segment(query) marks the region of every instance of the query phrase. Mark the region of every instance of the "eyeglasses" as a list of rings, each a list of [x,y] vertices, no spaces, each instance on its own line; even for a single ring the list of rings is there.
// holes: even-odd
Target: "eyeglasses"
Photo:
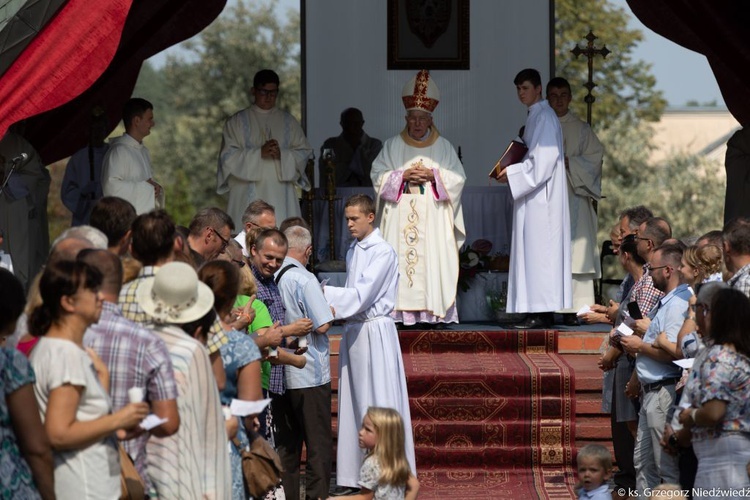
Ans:
[[[278,89],[268,89],[256,88],[256,93],[264,97],[275,97],[278,95],[279,91]]]
[[[649,238],[645,238],[637,236],[636,235],[635,239],[640,240],[651,242],[653,245],[653,240]]]
[[[652,272],[656,270],[666,268],[670,268],[671,270],[671,266],[667,265],[663,265],[665,266],[649,267],[649,272]]]
[[[711,312],[711,308],[707,306],[709,305],[702,302],[696,302],[695,304],[690,306],[690,309],[694,312],[698,312],[698,307],[700,307],[703,312],[704,316],[710,312]]]
[[[221,240],[222,244],[221,251],[225,250],[226,248],[229,244],[229,240],[224,238],[217,230],[211,227],[208,228]]]
[[[240,269],[244,267],[246,264],[246,262],[244,260],[234,259],[232,257],[231,261],[236,264],[237,264]]]
[[[261,226],[258,224],[251,221],[250,220],[249,224],[261,230],[278,229],[276,226],[270,227],[265,227]]]

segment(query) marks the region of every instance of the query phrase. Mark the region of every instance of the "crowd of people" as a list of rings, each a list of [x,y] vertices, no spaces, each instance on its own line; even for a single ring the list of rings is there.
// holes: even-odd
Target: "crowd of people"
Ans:
[[[662,485],[674,485],[692,498],[742,498],[750,485],[750,397],[750,347],[747,333],[750,306],[750,219],[737,218],[727,222],[722,230],[711,231],[699,237],[680,239],[673,236],[671,226],[666,218],[655,216],[645,205],[622,210],[618,224],[612,231],[615,251],[626,274],[617,294],[607,305],[592,305],[584,320],[591,323],[604,322],[612,325],[607,347],[598,363],[604,372],[603,410],[611,413],[611,430],[618,469],[613,477],[615,498],[643,497]]]
[[[415,498],[419,490],[404,368],[395,323],[445,326],[459,321],[455,300],[459,249],[466,238],[460,197],[467,177],[452,145],[437,131],[432,116],[441,96],[428,71],[421,71],[405,85],[401,96],[406,111],[404,131],[383,143],[364,134],[362,112],[351,107],[341,114],[342,134],[325,142],[326,165],[340,185],[373,186],[377,199],[355,194],[345,204],[345,221],[353,240],[348,252],[345,286],[322,285],[308,269],[313,235],[300,214],[296,188],[310,189],[304,168],[312,150],[295,118],[275,106],[280,83],[275,71],[256,72],[251,93],[255,103],[226,120],[218,166],[218,191],[228,196],[227,211],[215,207],[200,209],[187,227],[176,226],[164,207],[164,188],[156,181],[144,140],[155,123],[152,104],[140,98],[129,99],[123,111],[124,135],[104,145],[96,118],[89,147],[72,158],[62,192],[76,224],[57,238],[36,277],[33,263],[0,253],[0,292],[0,336],[9,338],[0,356],[4,400],[0,406],[4,458],[0,497],[119,498],[122,461],[131,461],[151,498],[247,498],[241,452],[261,436],[277,451],[284,469],[281,482],[265,494],[265,498],[301,498],[301,456],[306,452],[305,497],[328,498],[332,471],[330,328],[335,319],[344,322],[340,353],[336,482],[345,494],[360,490],[360,498]],[[747,389],[750,378],[750,346],[744,332],[750,316],[750,220],[738,218],[690,243],[674,238],[668,220],[640,205],[623,211],[611,235],[626,277],[608,305],[592,304],[582,321],[611,323],[612,330],[599,364],[604,373],[603,408],[609,412],[617,470],[613,477],[616,497],[638,497],[669,484],[691,490],[696,498],[709,498],[713,487],[739,491],[750,486],[750,451]],[[531,313],[518,328],[550,327],[553,312],[568,313],[593,295],[593,281],[600,276],[595,205],[600,196],[602,146],[588,126],[568,111],[572,90],[564,78],[550,80],[543,100],[540,73],[526,68],[514,80],[519,100],[529,111],[519,138],[529,150],[522,160],[498,171],[497,180],[508,184],[514,203],[508,311]],[[582,498],[606,498],[613,463],[606,449],[588,446],[577,454]],[[271,403],[256,414],[232,412],[232,401],[266,401]],[[5,197],[10,204],[25,193],[15,177]]]
[[[3,435],[3,469],[0,496],[18,498],[120,498],[122,463],[131,460],[150,498],[248,498],[241,455],[259,435],[275,448],[283,466],[282,481],[264,498],[300,498],[302,486],[307,498],[329,498],[332,468],[331,377],[328,331],[335,318],[346,321],[346,342],[342,342],[339,393],[339,433],[337,483],[350,491],[415,498],[418,490],[405,377],[392,311],[398,277],[395,254],[374,226],[375,206],[371,198],[359,194],[346,201],[347,223],[354,238],[346,286],[323,286],[305,267],[311,252],[311,233],[302,219],[286,219],[277,230],[274,207],[259,199],[246,208],[250,224],[246,231],[247,258],[231,235],[235,226],[226,212],[217,208],[200,209],[187,227],[177,227],[165,210],[157,209],[138,215],[134,206],[122,198],[104,197],[91,208],[90,224],[70,228],[56,239],[42,271],[34,279],[27,294],[11,272],[0,268],[0,329],[5,345],[0,351],[0,379],[5,396],[0,405],[0,428]],[[259,413],[243,414],[232,410],[234,401],[264,402],[267,397],[271,403]],[[301,484],[300,467],[304,444],[306,451],[305,485]]]

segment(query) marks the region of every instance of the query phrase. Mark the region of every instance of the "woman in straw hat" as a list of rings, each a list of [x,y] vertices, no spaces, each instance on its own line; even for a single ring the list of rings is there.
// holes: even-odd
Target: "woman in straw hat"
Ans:
[[[206,349],[207,334],[216,316],[213,309],[214,296],[210,288],[200,281],[194,268],[182,262],[171,262],[159,268],[154,277],[146,279],[138,288],[137,299],[143,309],[153,320],[155,333],[165,341],[172,360],[179,393],[177,401],[181,422],[179,430],[176,434],[163,438],[151,437],[148,444],[149,475],[160,498],[198,499],[203,498],[231,499],[231,481],[229,459],[226,449],[228,436],[219,398],[218,390]]]

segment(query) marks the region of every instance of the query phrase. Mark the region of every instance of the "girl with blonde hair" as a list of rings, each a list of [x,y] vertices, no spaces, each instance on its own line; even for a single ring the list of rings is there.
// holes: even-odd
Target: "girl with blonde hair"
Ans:
[[[391,408],[369,407],[363,419],[362,427],[359,432],[359,447],[368,450],[360,470],[359,484],[361,488],[359,494],[335,498],[354,500],[377,500],[416,499],[420,483],[410,470],[405,451],[405,436],[403,419],[397,411]]]

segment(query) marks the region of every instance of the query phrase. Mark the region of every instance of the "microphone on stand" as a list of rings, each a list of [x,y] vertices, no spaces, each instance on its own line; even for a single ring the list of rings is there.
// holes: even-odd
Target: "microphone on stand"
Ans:
[[[16,167],[21,163],[29,158],[29,155],[26,153],[21,153],[15,157],[10,160],[11,167],[9,172],[5,175],[4,167],[2,170],[2,175],[0,175],[0,195],[4,192],[7,185],[12,175],[16,171]]]
[[[19,153],[21,154],[11,159],[11,163],[13,164],[18,163],[25,161],[30,157],[27,153]]]

